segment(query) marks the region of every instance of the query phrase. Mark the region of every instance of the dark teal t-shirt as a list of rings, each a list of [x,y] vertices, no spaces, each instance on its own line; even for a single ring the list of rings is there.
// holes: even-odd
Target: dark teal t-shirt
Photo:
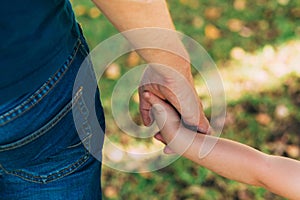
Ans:
[[[70,2],[67,0],[8,0],[2,2],[0,8],[0,104],[29,92],[32,92],[47,80],[47,78],[56,72],[60,68],[71,52],[76,41],[79,33]]]

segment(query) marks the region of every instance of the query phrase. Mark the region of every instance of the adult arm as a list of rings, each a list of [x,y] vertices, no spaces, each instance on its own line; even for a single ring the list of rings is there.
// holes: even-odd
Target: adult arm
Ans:
[[[139,94],[146,90],[151,92],[163,99],[167,100],[182,114],[184,119],[188,124],[196,126],[202,132],[207,132],[209,125],[208,121],[204,115],[201,103],[194,88],[193,78],[191,72],[189,56],[180,40],[174,31],[174,26],[165,0],[92,0],[120,32],[148,27],[161,28],[161,31],[155,29],[144,32],[137,31],[125,34],[130,43],[137,48],[144,47],[149,45],[159,46],[160,49],[141,49],[137,52],[149,63],[157,63],[161,65],[152,65],[152,68],[147,70],[143,78],[144,83],[151,83],[139,88]],[[152,122],[149,112],[151,105],[145,101],[144,97],[140,94],[140,111],[145,125],[150,125]],[[163,65],[170,67],[173,71],[161,66]],[[184,80],[179,76],[184,76]],[[171,52],[165,50],[171,50]]]

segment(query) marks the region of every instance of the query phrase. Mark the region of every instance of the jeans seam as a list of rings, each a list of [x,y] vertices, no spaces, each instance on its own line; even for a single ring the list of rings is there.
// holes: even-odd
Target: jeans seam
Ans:
[[[79,49],[80,52],[86,56],[90,55],[89,54],[89,52],[85,49],[87,48],[83,45],[82,41],[80,45],[82,48]]]
[[[23,179],[29,181],[37,183],[41,183],[45,184],[56,180],[60,178],[62,178],[72,173],[73,172],[85,163],[90,157],[90,155],[87,150],[85,150],[85,154],[78,159],[77,161],[58,171],[54,173],[50,173],[49,175],[41,175],[39,176],[33,175],[22,170],[14,170],[10,171],[6,170],[0,163],[0,169],[1,169],[7,174],[13,175]]]
[[[0,146],[0,152],[1,152],[14,149],[22,146],[31,142],[45,134],[48,131],[53,127],[75,106],[75,103],[77,103],[82,94],[82,87],[80,87],[80,88],[73,98],[72,99],[52,120],[42,127],[36,131],[29,135],[13,143],[6,145],[4,145]]]
[[[1,115],[0,116],[0,127],[3,126],[28,111],[43,99],[55,86],[61,79],[68,70],[70,66],[74,60],[77,53],[82,43],[80,39],[79,38],[72,53],[69,55],[67,60],[59,70],[50,78],[32,95],[18,106],[12,109]]]

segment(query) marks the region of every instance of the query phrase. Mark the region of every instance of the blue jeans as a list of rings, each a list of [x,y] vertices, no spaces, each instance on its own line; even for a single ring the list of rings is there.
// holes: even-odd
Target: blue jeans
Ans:
[[[79,117],[84,115],[83,110],[84,102],[92,98],[84,95],[87,88],[80,87],[76,89],[76,94],[72,96],[73,85],[77,72],[82,62],[88,53],[88,49],[83,37],[80,36],[71,54],[61,68],[45,82],[42,86],[32,93],[10,101],[4,105],[0,105],[0,200],[39,200],[43,199],[52,200],[92,200],[101,199],[100,177],[101,173],[101,163],[91,155],[87,149],[85,148],[92,139],[89,134],[84,140],[80,140],[74,124],[73,116]],[[97,99],[95,99],[97,119],[102,129],[105,130],[105,125],[103,111],[99,97],[99,91],[92,97]],[[86,80],[95,81],[91,64],[85,71]],[[101,141],[99,145],[101,152]],[[103,139],[103,135],[99,138]],[[83,123],[82,128],[85,128]]]

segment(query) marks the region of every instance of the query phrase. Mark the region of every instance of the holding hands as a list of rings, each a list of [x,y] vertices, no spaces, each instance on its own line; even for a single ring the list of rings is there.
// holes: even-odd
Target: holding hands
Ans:
[[[143,76],[141,83],[142,86],[139,88],[140,102],[140,111],[145,126],[150,126],[153,122],[150,111],[153,103],[147,101],[145,95],[148,92],[150,92],[161,99],[166,101],[175,108],[182,117],[182,120],[187,124],[194,127],[199,132],[206,134],[209,130],[209,123],[207,119],[204,114],[202,104],[194,88],[192,75],[190,71],[190,66],[185,71],[180,72],[176,69],[159,64],[151,64],[146,70]]]
[[[290,199],[300,199],[300,192],[299,188],[300,178],[300,162],[295,160],[279,156],[268,155],[244,144],[222,138],[218,138],[208,135],[198,134],[190,130],[185,128],[182,124],[178,114],[170,105],[151,93],[146,92],[142,94],[149,104],[153,107],[152,112],[154,118],[160,130],[155,136],[155,138],[166,144],[165,153],[170,153],[175,152],[216,173],[227,178],[251,185],[263,187],[271,192]],[[218,140],[215,145],[205,157],[200,156],[205,149],[204,143]]]

